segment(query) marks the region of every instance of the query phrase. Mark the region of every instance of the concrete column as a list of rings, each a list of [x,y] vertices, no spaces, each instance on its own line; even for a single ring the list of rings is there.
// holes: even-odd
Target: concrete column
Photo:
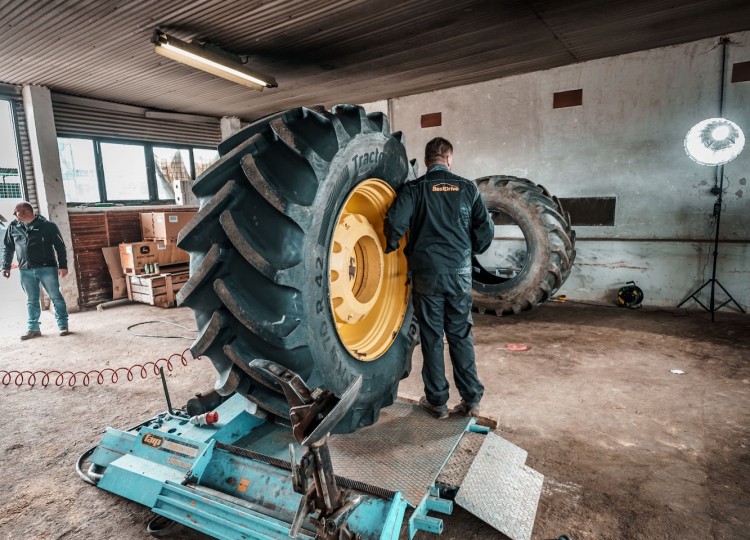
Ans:
[[[238,132],[242,129],[240,119],[237,117],[222,117],[220,121],[220,127],[222,140],[223,140],[234,134]]]
[[[22,92],[38,198],[38,212],[56,224],[60,230],[67,249],[69,275],[61,280],[61,290],[65,298],[69,310],[77,310],[79,306],[78,282],[75,270],[70,222],[63,184],[50,90],[45,87],[37,86],[24,86]]]

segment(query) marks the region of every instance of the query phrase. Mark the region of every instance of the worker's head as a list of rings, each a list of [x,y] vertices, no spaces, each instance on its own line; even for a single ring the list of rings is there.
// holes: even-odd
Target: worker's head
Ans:
[[[21,222],[27,224],[34,220],[35,216],[34,211],[32,205],[28,202],[25,201],[18,203],[15,207],[13,215]]]
[[[453,146],[449,141],[441,137],[437,137],[428,142],[425,149],[425,164],[428,168],[432,166],[440,164],[445,165],[450,169],[452,164]]]

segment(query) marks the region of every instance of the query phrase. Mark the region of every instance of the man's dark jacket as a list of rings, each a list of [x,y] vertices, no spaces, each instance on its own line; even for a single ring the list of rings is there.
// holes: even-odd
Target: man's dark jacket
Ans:
[[[426,175],[404,185],[387,213],[384,228],[386,239],[386,253],[396,250],[401,237],[409,228],[409,241],[405,250],[411,272],[416,275],[455,274],[471,274],[471,253],[482,253],[490,246],[494,235],[494,225],[474,182],[453,174],[443,164],[430,167]]]
[[[16,220],[9,224],[4,236],[4,249],[2,261],[2,270],[10,269],[14,251],[15,251],[19,268],[24,270],[45,267],[57,267],[61,269],[67,269],[67,256],[64,242],[57,226],[42,216],[37,216],[30,224],[24,224]]]

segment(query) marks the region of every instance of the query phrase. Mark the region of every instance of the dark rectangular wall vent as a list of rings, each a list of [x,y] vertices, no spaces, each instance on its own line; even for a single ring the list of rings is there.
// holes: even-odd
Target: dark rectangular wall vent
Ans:
[[[578,198],[559,198],[564,210],[570,213],[572,226],[615,226],[615,221],[616,201],[616,197],[582,197]]]
[[[421,128],[437,127],[442,125],[442,112],[433,113],[425,114],[421,116]]]
[[[581,197],[579,198],[559,198],[564,211],[570,213],[572,226],[615,226],[615,221],[616,201],[616,197]],[[495,213],[493,216],[493,222],[497,225],[513,225],[514,223],[509,216],[503,213]]]
[[[561,108],[577,106],[582,106],[582,89],[581,89],[553,93],[553,108]]]
[[[733,83],[750,81],[750,60],[745,62],[735,63],[733,65],[731,82]]]

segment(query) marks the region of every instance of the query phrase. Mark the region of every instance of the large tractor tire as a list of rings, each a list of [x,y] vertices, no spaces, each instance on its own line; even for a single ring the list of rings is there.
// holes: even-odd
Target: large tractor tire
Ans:
[[[379,113],[367,115],[361,107],[340,104],[329,112],[321,108],[298,108],[262,119],[219,144],[220,160],[195,181],[193,191],[200,200],[200,211],[181,233],[178,245],[190,253],[191,277],[177,297],[180,304],[193,308],[200,336],[191,347],[192,355],[209,357],[218,373],[215,389],[224,396],[236,391],[273,415],[288,417],[288,404],[279,389],[255,379],[247,363],[257,358],[272,360],[300,374],[309,387],[323,387],[340,395],[359,374],[364,378],[356,404],[334,430],[343,434],[374,423],[381,409],[394,401],[400,379],[409,374],[417,330],[413,320],[404,250],[384,255],[383,218],[401,184],[414,175],[400,133],[390,134],[387,118]]]
[[[529,180],[510,176],[492,176],[477,179],[477,185],[490,214],[496,216],[504,215],[520,228],[526,243],[525,258],[521,262],[520,270],[511,277],[502,277],[483,267],[477,259],[473,259],[473,307],[477,312],[504,315],[528,310],[550,298],[562,285],[570,273],[575,257],[575,231],[571,230],[570,217],[563,209],[558,199],[550,195],[545,188]]]

